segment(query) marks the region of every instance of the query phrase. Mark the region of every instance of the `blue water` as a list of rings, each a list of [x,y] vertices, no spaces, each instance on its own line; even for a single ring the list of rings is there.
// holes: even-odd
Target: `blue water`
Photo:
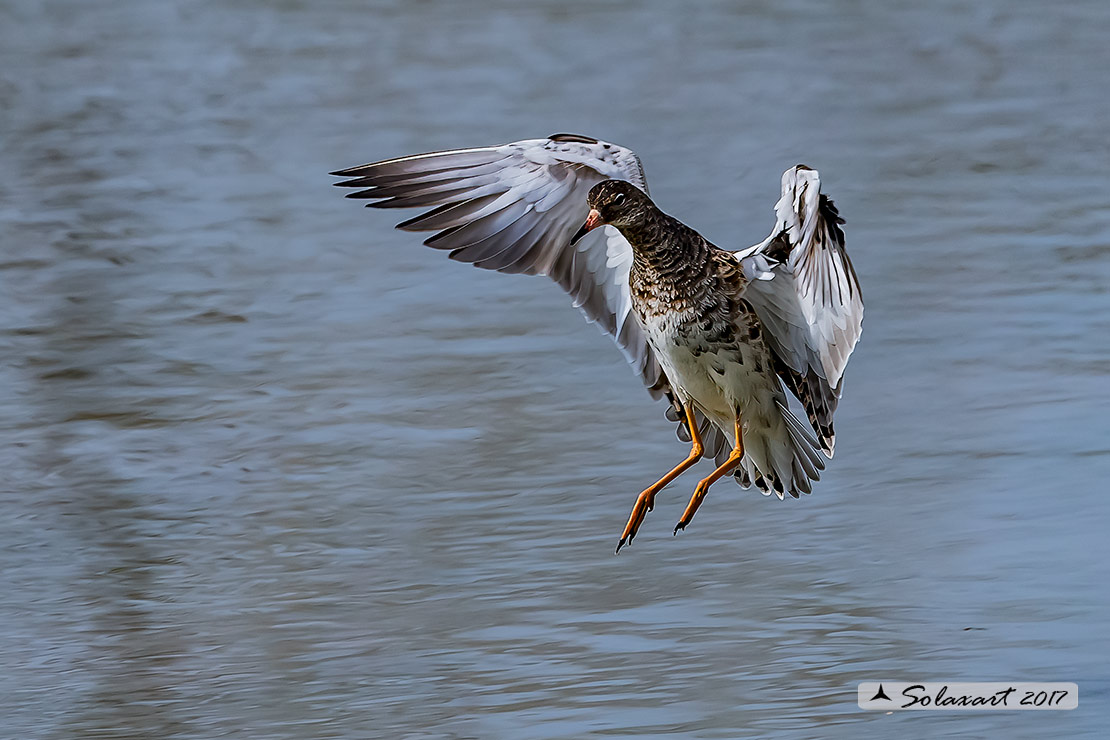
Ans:
[[[1110,7],[1104,3],[709,3],[681,9],[669,2],[424,3],[9,0],[0,7],[0,383],[0,736],[16,738],[554,738],[1103,737],[1110,714],[1106,481],[1110,471],[1110,207],[1107,196]],[[631,549],[611,555],[635,495],[686,452],[617,353],[545,280],[487,273],[452,262],[391,227],[397,214],[362,210],[329,186],[328,170],[394,155],[546,135],[577,130],[626,144],[642,155],[656,202],[722,245],[745,247],[769,232],[780,171],[799,161],[815,167],[841,211],[867,303],[864,337],[848,369],[835,458],[812,496],[786,503],[719,484],[683,535],[670,536],[700,469],[665,491]],[[863,713],[854,704],[857,681],[872,679],[1077,681],[1080,709],[1064,713]]]

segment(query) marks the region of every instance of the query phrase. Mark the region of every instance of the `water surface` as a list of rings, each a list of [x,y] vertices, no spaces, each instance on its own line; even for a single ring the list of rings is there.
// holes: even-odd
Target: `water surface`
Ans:
[[[12,0],[0,7],[0,291],[1,363],[0,735],[15,737],[488,738],[679,737],[1102,737],[1108,712],[1107,528],[1110,209],[1107,205],[1110,7],[1103,3],[802,3],[706,4],[677,11],[667,2],[416,3]],[[768,233],[780,171],[799,161],[817,167],[841,210],[868,306],[863,339],[847,375],[835,458],[813,496],[786,503],[719,484],[682,537],[670,535],[697,475],[671,486],[630,550],[611,555],[634,495],[686,452],[615,351],[545,280],[485,273],[450,261],[390,227],[396,214],[362,210],[329,186],[328,170],[399,154],[544,135],[573,130],[624,143],[641,153],[658,203],[720,244],[744,247]],[[878,678],[1078,681],[1081,707],[1072,713],[866,715],[855,708],[855,682]]]

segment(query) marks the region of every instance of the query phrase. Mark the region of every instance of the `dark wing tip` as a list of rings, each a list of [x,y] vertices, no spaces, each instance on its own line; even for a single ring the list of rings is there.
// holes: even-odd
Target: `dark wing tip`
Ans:
[[[819,209],[827,219],[836,224],[844,224],[845,220],[841,217],[837,208],[831,198],[823,194],[820,196]]]
[[[458,203],[448,203],[439,206],[431,210],[396,224],[395,228],[408,231],[412,231],[429,230],[423,226],[423,222],[441,214],[461,204]],[[378,203],[369,203],[366,207],[380,207]]]
[[[598,144],[600,141],[594,138],[578,134],[568,133],[557,133],[549,136],[548,139],[557,142],[569,142],[591,144]]]
[[[363,170],[370,165],[363,165],[356,166],[334,171],[327,173],[332,176],[345,177],[355,176]]]
[[[357,178],[347,179],[333,183],[333,186],[340,187],[360,187],[375,186],[379,183],[379,178],[369,177],[355,177]]]

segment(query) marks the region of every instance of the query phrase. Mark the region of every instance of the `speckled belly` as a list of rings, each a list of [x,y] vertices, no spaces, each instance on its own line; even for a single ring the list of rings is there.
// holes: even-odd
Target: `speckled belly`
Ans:
[[[728,343],[713,342],[677,315],[650,318],[642,322],[649,342],[676,392],[683,401],[690,401],[726,431],[730,433],[736,413],[764,411],[767,406],[773,407],[775,391],[774,383],[765,374],[767,362],[761,355],[760,348],[739,340]]]

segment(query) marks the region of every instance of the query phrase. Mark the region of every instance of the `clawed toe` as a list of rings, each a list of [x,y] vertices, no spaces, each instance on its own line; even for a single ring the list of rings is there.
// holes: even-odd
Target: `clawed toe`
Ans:
[[[616,555],[626,544],[630,545],[645,517],[647,512],[652,511],[654,504],[654,492],[648,491],[644,491],[637,499],[615,551]]]

